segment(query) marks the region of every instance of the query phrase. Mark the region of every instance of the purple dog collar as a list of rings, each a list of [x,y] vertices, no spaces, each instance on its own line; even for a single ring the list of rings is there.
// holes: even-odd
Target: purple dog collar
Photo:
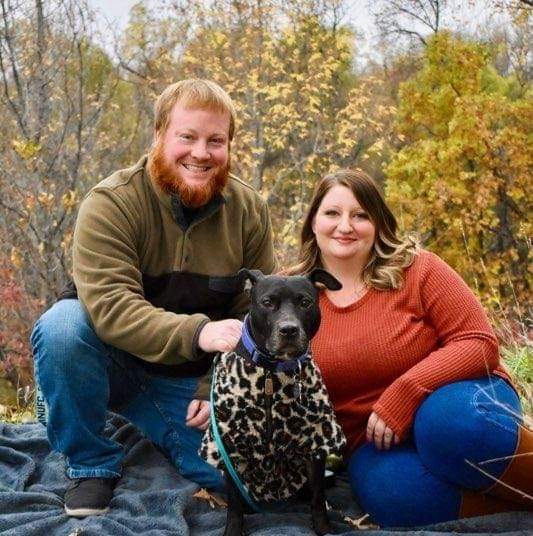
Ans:
[[[311,358],[308,345],[306,352],[289,361],[279,361],[271,354],[260,350],[255,343],[251,335],[249,324],[250,323],[249,314],[247,314],[244,320],[241,338],[244,347],[249,354],[252,361],[258,366],[277,372],[293,372]]]

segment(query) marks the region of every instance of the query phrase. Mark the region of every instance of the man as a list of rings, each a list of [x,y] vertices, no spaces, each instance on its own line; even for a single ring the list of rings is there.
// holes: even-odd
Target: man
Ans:
[[[232,349],[240,338],[242,315],[248,303],[238,287],[237,271],[242,267],[257,268],[268,274],[276,269],[268,210],[265,201],[249,186],[230,174],[230,143],[234,133],[235,113],[231,98],[215,83],[203,80],[185,80],[167,87],[155,104],[154,140],[151,152],[131,168],[118,171],[94,187],[81,204],[75,230],[73,248],[73,275],[79,298],[60,300],[38,320],[32,334],[36,383],[46,410],[47,433],[53,448],[66,456],[68,477],[73,480],[65,496],[65,511],[72,516],[96,515],[106,512],[122,468],[123,453],[120,444],[102,434],[108,408],[126,416],[167,454],[181,474],[203,486],[217,489],[223,485],[221,477],[196,454],[209,416],[207,383],[212,353]]]

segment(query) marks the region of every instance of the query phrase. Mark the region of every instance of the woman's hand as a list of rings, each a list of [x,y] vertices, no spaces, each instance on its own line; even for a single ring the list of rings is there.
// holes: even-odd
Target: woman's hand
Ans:
[[[369,418],[366,431],[366,440],[369,442],[373,442],[378,450],[389,450],[392,444],[397,444],[401,441],[394,431],[373,411]]]
[[[189,404],[186,417],[186,425],[192,427],[197,428],[201,430],[206,430],[209,423],[209,417],[210,411],[209,402],[204,400],[197,399],[193,399]]]

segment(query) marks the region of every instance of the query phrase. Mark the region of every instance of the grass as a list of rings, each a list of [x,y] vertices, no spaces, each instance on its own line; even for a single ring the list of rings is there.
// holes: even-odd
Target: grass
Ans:
[[[0,388],[0,420],[5,422],[14,423],[32,422],[36,420],[34,408],[34,389],[29,387],[16,389],[9,384],[6,379],[1,379]]]
[[[516,386],[520,396],[524,415],[528,418],[530,424],[533,417],[533,345],[527,344],[523,346],[518,345],[503,347],[501,351],[502,358]]]

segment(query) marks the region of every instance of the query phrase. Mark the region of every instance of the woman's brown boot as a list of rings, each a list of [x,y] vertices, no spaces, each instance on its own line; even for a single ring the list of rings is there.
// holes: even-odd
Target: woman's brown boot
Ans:
[[[510,511],[533,510],[533,431],[519,425],[519,434],[517,446],[509,464],[500,478],[488,489],[482,492],[472,491],[467,490],[463,491],[459,517],[462,518],[478,516]]]
[[[519,426],[519,436],[516,450],[508,466],[503,474],[493,486],[483,492],[484,494],[520,504],[522,510],[533,510],[533,431],[523,426]]]
[[[506,512],[522,510],[521,506],[515,503],[504,500],[497,497],[493,497],[480,492],[464,490],[461,497],[461,503],[459,515],[459,518],[467,518],[493,514],[502,512]]]

